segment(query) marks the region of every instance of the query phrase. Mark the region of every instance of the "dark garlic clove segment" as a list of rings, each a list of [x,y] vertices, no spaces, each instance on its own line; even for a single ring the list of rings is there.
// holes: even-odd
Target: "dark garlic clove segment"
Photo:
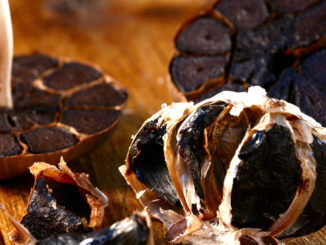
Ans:
[[[219,92],[228,90],[235,91],[245,91],[251,86],[261,86],[265,88],[270,96],[279,99],[283,99],[300,107],[303,112],[319,121],[322,125],[326,125],[326,106],[324,98],[326,94],[325,87],[325,68],[326,27],[325,23],[326,13],[326,1],[312,0],[271,0],[218,0],[210,9],[185,23],[176,34],[175,41],[176,53],[170,63],[170,75],[179,100],[201,101]]]
[[[65,245],[90,244],[103,245],[107,244],[114,245],[127,245],[131,244],[138,245],[154,245],[151,228],[151,224],[149,216],[146,212],[141,213],[136,213],[130,217],[124,219],[115,223],[109,227],[103,229],[98,231],[82,234],[68,234],[57,236],[52,236],[46,239],[42,240],[36,242],[36,245]]]
[[[102,228],[102,223],[104,216],[104,210],[108,203],[107,197],[97,188],[92,185],[89,180],[87,174],[83,173],[74,173],[67,166],[62,158],[58,168],[48,164],[39,162],[30,167],[31,172],[35,178],[35,182],[30,195],[28,208],[20,223],[15,218],[14,219],[0,203],[0,211],[3,210],[16,229],[10,233],[10,239],[20,244],[37,245],[73,245],[92,244],[103,245],[108,244],[127,245],[131,244],[140,245],[153,245],[154,241],[151,220],[147,211],[140,212],[136,212],[131,216],[117,222],[106,228]]]
[[[279,235],[281,237],[289,237],[301,236],[309,234],[313,232],[322,228],[326,223],[326,210],[325,212],[326,200],[325,196],[322,191],[325,190],[326,166],[326,142],[320,139],[315,135],[313,141],[310,145],[317,163],[317,167],[316,170],[317,174],[315,184],[315,188],[312,194],[310,199],[302,213],[296,221]]]
[[[252,227],[267,230],[281,214],[285,212],[290,205],[300,184],[301,170],[295,154],[295,147],[291,137],[290,129],[277,124],[267,131],[256,131],[245,143],[238,154],[240,161],[237,172],[233,182],[233,186],[231,195],[232,217],[232,225],[239,228]]]
[[[152,215],[161,220],[168,230],[166,237],[171,242],[183,242],[193,244],[253,244],[258,245],[279,244],[278,238],[301,236],[314,232],[326,225],[325,212],[324,208],[326,203],[324,185],[326,178],[325,174],[326,130],[312,118],[304,114],[294,105],[281,100],[268,98],[264,89],[260,87],[251,87],[248,92],[222,92],[199,103],[176,103],[164,108],[145,122],[135,137],[127,154],[126,165],[121,166],[120,170],[144,206],[148,207]]]
[[[12,81],[12,94],[14,107],[10,110],[0,108],[0,132],[3,139],[0,144],[0,179],[10,178],[24,173],[35,162],[47,162],[51,164],[56,164],[62,156],[69,161],[83,154],[87,154],[101,145],[118,122],[122,110],[127,99],[127,91],[110,77],[106,75],[97,67],[68,60],[41,55],[30,55],[28,56],[18,56],[13,58]]]
[[[127,161],[130,169],[130,174],[135,174],[140,182],[144,184],[154,191],[158,195],[165,200],[170,202],[176,205],[180,204],[176,191],[174,187],[167,168],[164,156],[163,141],[163,137],[166,133],[166,125],[161,115],[157,114],[146,122],[138,133],[130,147],[129,153]]]
[[[87,173],[73,173],[62,159],[59,164],[59,168],[48,164],[39,162],[30,167],[31,172],[35,178],[35,182],[30,194],[29,203],[25,214],[22,218],[21,223],[35,239],[41,240],[54,235],[68,233],[84,233],[101,227],[104,216],[104,210],[108,203],[107,197],[100,191],[90,183]]]

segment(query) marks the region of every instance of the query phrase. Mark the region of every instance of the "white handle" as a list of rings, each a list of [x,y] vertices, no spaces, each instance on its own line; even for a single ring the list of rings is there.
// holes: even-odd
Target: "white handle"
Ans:
[[[13,106],[11,90],[11,75],[13,52],[13,36],[9,5],[8,0],[0,0],[0,107],[12,108]]]

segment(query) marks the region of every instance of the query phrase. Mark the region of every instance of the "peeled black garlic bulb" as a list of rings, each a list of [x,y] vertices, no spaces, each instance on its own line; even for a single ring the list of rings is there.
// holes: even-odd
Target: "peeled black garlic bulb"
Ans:
[[[298,107],[282,100],[268,98],[264,89],[252,86],[247,92],[235,92],[225,91],[195,105],[191,102],[187,103],[176,103],[165,107],[145,122],[133,140],[127,155],[126,164],[120,168],[128,183],[132,186],[143,205],[149,208],[151,214],[161,220],[168,230],[166,237],[171,242],[185,242],[193,244],[278,244],[278,239],[305,235],[316,231],[326,224],[326,130],[312,118],[302,113]]]

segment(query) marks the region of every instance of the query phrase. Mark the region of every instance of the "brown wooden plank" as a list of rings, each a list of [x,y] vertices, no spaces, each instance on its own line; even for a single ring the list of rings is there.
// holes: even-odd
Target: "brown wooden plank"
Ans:
[[[35,0],[31,1],[21,0],[11,1],[14,34],[15,54],[22,54],[36,52],[59,56],[69,57],[83,61],[91,61],[98,64],[107,72],[120,81],[128,88],[130,95],[128,105],[115,131],[102,147],[91,154],[80,159],[70,164],[74,170],[88,172],[93,182],[109,196],[110,202],[106,212],[105,226],[131,214],[135,209],[142,210],[133,192],[127,185],[117,169],[123,163],[131,139],[131,135],[136,133],[143,121],[152,114],[160,109],[162,103],[171,103],[172,100],[167,88],[167,73],[169,60],[173,53],[173,38],[175,33],[184,21],[209,5],[213,1],[207,0],[196,1],[186,0],[123,0],[81,0]],[[4,204],[12,215],[18,219],[24,214],[24,210],[33,181],[31,175],[27,174],[16,179],[0,182],[0,202]],[[291,245],[316,244],[326,244],[326,228],[319,232],[308,237],[286,242]],[[15,244],[9,242],[7,233],[12,229],[10,222],[0,212],[0,230],[7,244]],[[158,221],[154,221],[155,237],[157,244],[164,244],[164,229]],[[72,4],[73,8],[66,7],[68,1]]]

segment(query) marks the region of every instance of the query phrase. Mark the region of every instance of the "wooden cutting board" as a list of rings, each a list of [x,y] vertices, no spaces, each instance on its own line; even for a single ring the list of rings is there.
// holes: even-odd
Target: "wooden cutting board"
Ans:
[[[198,13],[199,9],[205,9],[211,4],[210,0],[101,0],[35,0],[31,1],[21,0],[10,0],[13,21],[15,54],[25,54],[36,52],[59,56],[69,57],[82,61],[90,61],[96,63],[127,87],[130,95],[128,105],[115,131],[103,146],[91,154],[69,164],[74,171],[89,172],[92,182],[108,195],[110,201],[106,213],[105,226],[130,215],[135,209],[142,210],[131,188],[127,185],[117,169],[123,163],[131,139],[131,135],[136,133],[144,120],[161,108],[162,103],[171,103],[172,99],[168,92],[167,75],[169,60],[173,53],[173,38],[181,23]],[[19,219],[24,213],[33,179],[28,173],[18,178],[6,181],[0,181],[0,201],[15,218]],[[286,244],[297,245],[310,244],[319,245],[326,244],[326,228],[310,236],[286,242]],[[0,231],[4,238],[6,244],[15,244],[9,242],[7,234],[13,227],[4,215],[0,212]],[[164,240],[164,229],[159,221],[154,221],[155,241],[159,244],[167,244]]]

